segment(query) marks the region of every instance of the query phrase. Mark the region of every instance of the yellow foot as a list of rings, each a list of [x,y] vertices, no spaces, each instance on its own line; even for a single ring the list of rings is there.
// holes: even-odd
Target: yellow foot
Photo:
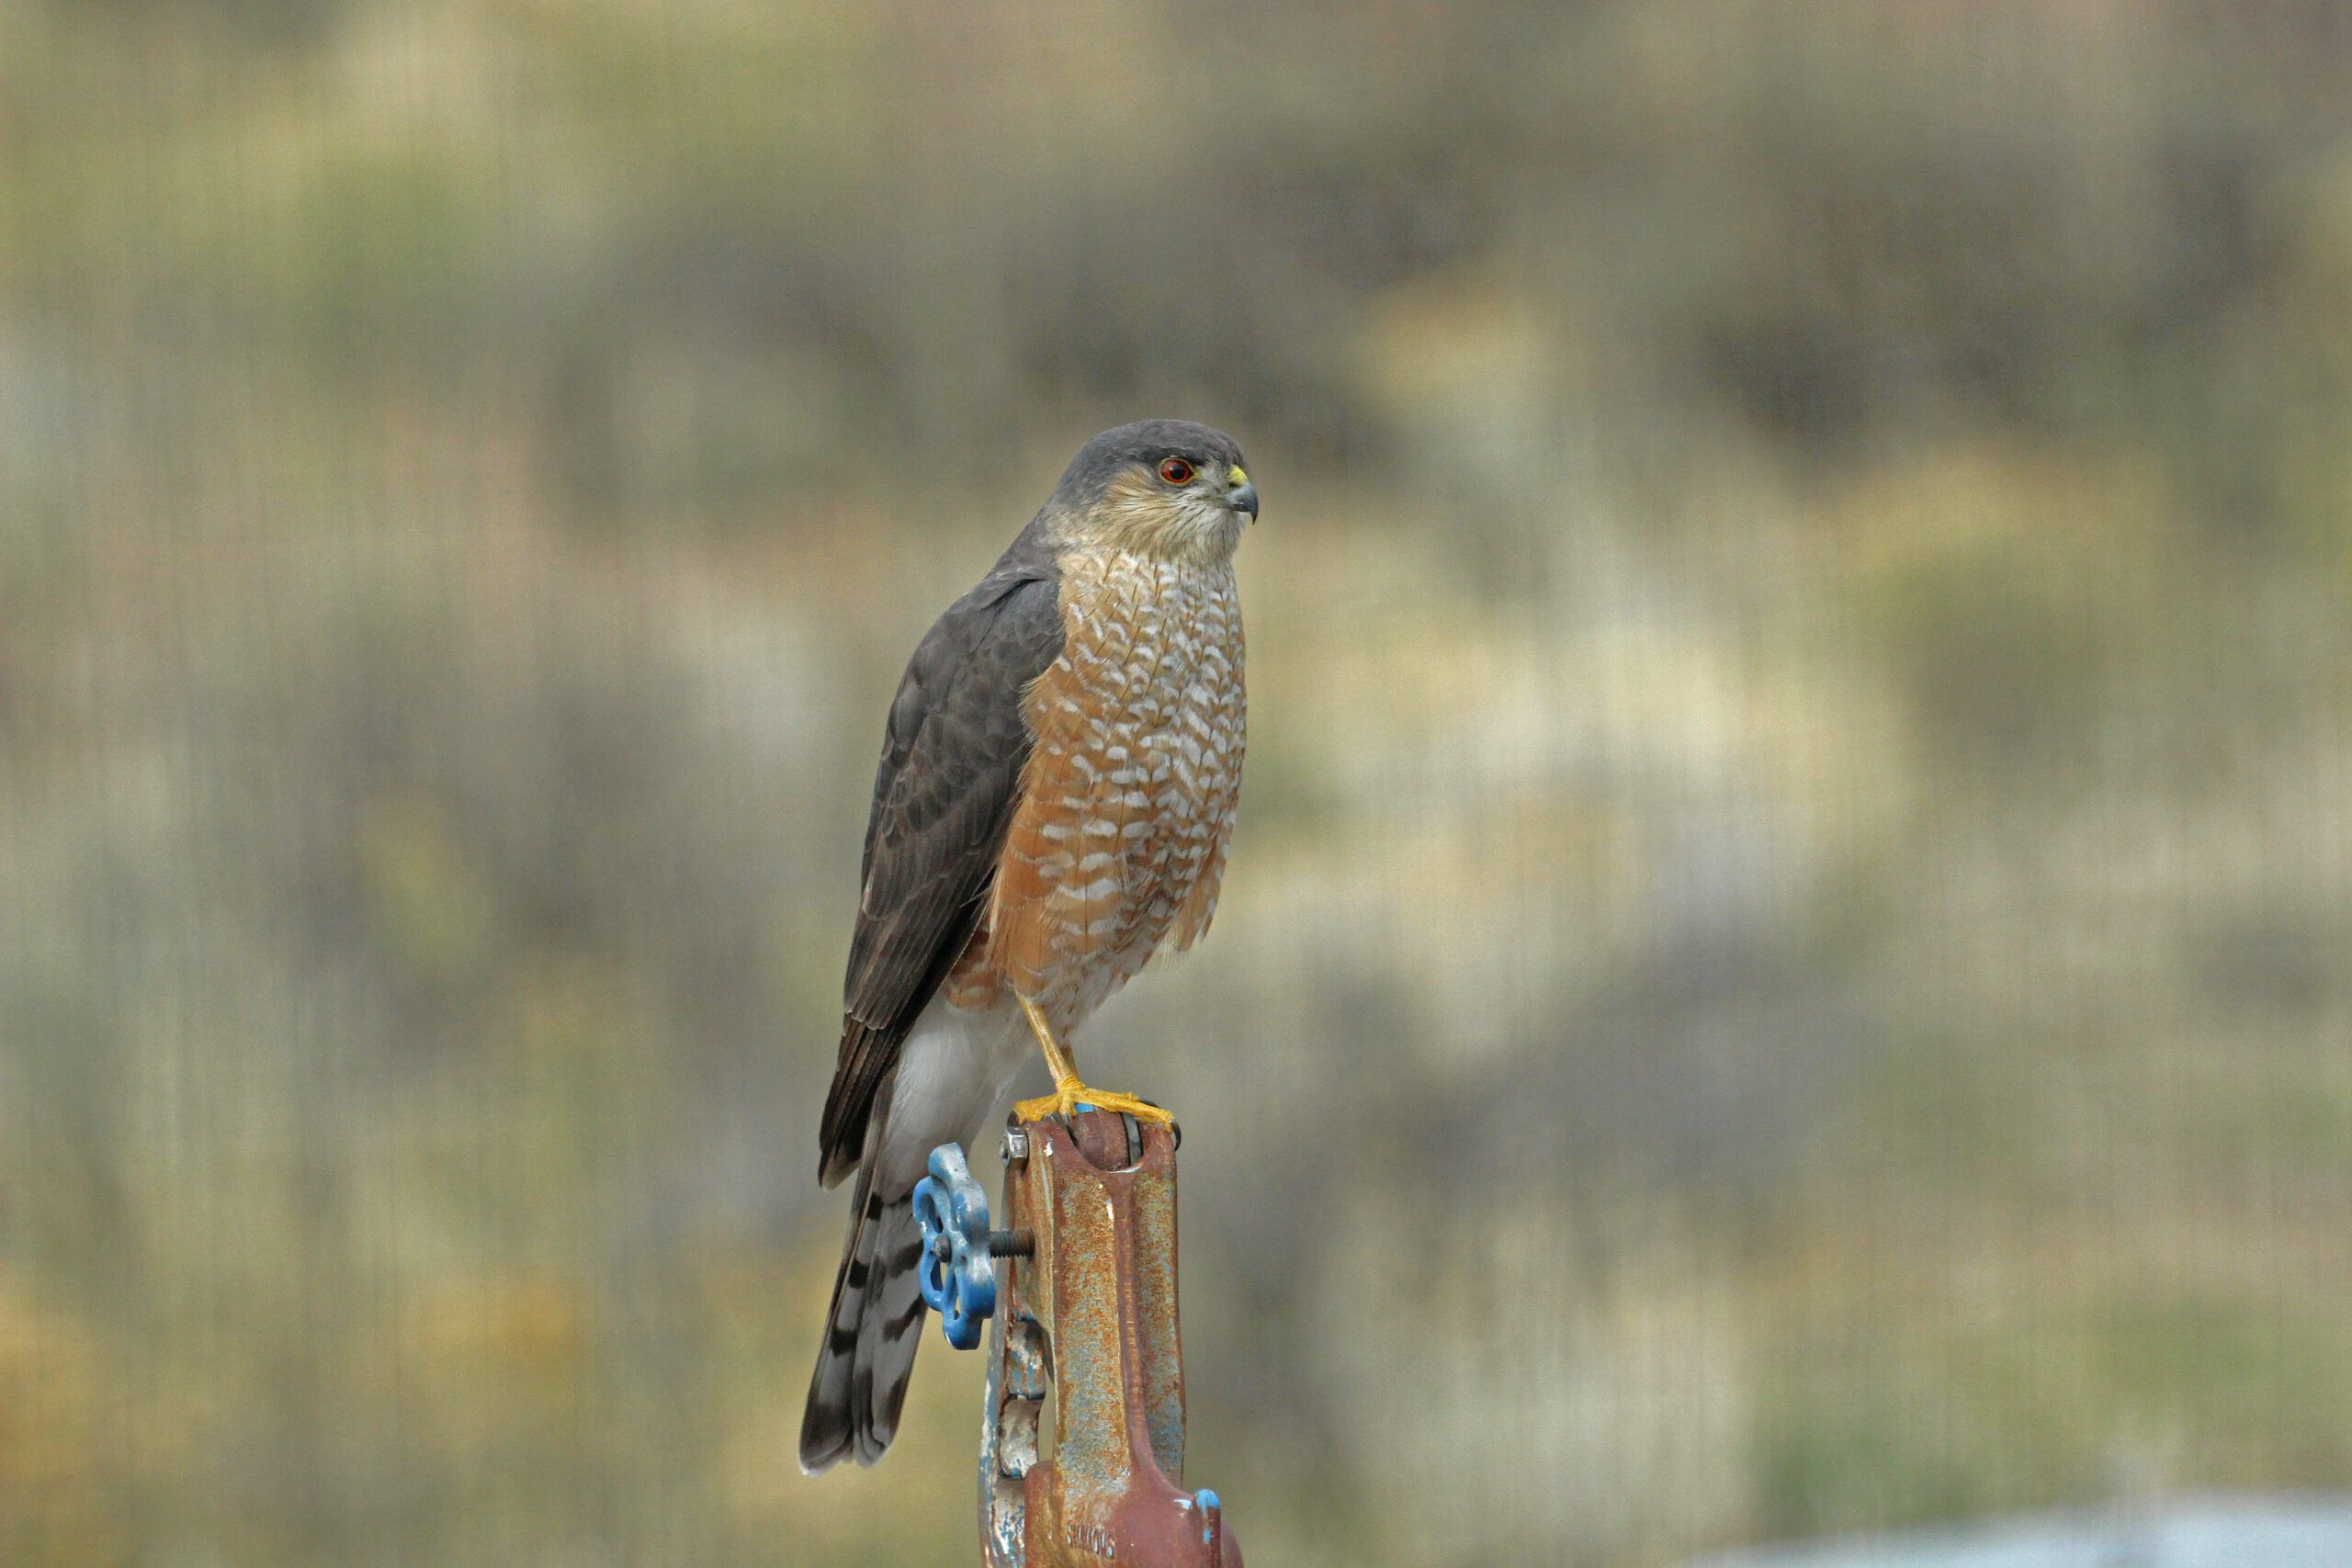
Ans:
[[[1017,1118],[1025,1122],[1054,1115],[1069,1118],[1080,1104],[1107,1111],[1130,1113],[1139,1121],[1171,1127],[1175,1120],[1170,1112],[1126,1093],[1094,1089],[1072,1077],[1057,1080],[1053,1095],[1017,1102],[1012,1109]]]

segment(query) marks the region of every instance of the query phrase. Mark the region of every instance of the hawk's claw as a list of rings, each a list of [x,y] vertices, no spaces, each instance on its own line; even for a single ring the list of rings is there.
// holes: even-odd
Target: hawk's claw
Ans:
[[[1067,1120],[1080,1106],[1133,1115],[1137,1121],[1165,1126],[1175,1124],[1172,1113],[1128,1093],[1091,1089],[1074,1077],[1057,1081],[1054,1094],[1016,1103],[1012,1109],[1017,1119],[1024,1122],[1057,1115]]]

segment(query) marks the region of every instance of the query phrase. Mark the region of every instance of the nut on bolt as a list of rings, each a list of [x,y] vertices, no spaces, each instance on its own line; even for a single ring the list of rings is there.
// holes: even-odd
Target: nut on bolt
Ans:
[[[1029,1152],[1029,1140],[1024,1129],[1012,1128],[1005,1131],[1000,1150],[1000,1157],[1008,1164],[1018,1163],[1025,1159]]]

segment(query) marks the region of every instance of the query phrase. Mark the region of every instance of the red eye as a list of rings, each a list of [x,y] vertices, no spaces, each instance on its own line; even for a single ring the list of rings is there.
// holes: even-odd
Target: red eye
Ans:
[[[1187,484],[1193,479],[1195,472],[1193,465],[1180,457],[1171,457],[1163,460],[1159,468],[1159,475],[1167,483],[1173,486],[1182,486]]]

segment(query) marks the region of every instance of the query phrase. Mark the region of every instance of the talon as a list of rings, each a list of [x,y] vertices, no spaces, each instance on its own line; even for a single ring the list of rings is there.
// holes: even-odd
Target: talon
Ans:
[[[1057,1115],[1067,1119],[1080,1106],[1133,1115],[1139,1121],[1163,1126],[1174,1125],[1173,1114],[1131,1094],[1091,1089],[1073,1076],[1057,1080],[1055,1092],[1046,1097],[1017,1102],[1013,1108],[1016,1117],[1023,1122]]]

